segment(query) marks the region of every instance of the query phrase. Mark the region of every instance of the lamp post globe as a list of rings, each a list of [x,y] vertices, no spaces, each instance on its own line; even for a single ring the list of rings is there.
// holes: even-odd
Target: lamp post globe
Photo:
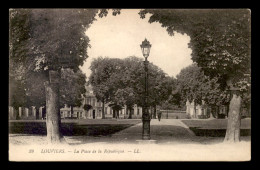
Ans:
[[[145,38],[145,39],[140,46],[144,57],[147,58],[149,56],[151,45],[149,41]]]
[[[140,46],[144,57],[145,57],[144,65],[145,71],[145,92],[144,105],[142,111],[142,123],[143,121],[142,138],[144,140],[150,140],[150,124],[151,118],[148,109],[148,65],[149,63],[147,59],[149,55],[151,46],[150,42],[145,38],[145,39]]]

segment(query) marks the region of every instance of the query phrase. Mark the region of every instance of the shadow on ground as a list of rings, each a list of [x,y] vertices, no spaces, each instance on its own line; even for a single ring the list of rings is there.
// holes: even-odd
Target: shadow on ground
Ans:
[[[63,136],[84,136],[82,135],[91,136],[108,136],[127,128],[132,126],[135,124],[97,124],[85,125],[74,123],[63,123],[61,126],[61,132]],[[42,122],[11,122],[13,123],[9,123],[9,134],[21,134],[40,135],[47,135],[46,127],[46,123]]]
[[[195,127],[190,127],[190,131],[191,129],[195,134],[197,136],[215,137],[225,137],[226,131],[226,129],[203,129]],[[251,136],[251,129],[240,129],[240,136]]]
[[[93,143],[100,144],[137,144],[137,141],[142,139],[142,124],[140,120],[126,121],[115,121],[105,121],[99,124],[94,124],[94,121],[90,124],[83,121],[77,123],[67,122],[62,124],[61,131],[66,141],[70,145],[80,145]],[[216,127],[210,126],[211,129],[201,129],[199,130],[191,122],[189,127],[178,120],[170,119],[158,121],[156,120],[151,120],[151,139],[156,140],[156,144],[217,144],[223,142],[225,134],[225,129],[213,129]],[[11,122],[9,130],[10,132],[9,138],[11,143],[16,144],[33,144],[35,143],[42,144],[46,143],[46,122]],[[244,132],[242,128],[241,133],[241,141],[250,141],[251,139],[250,132]],[[204,122],[206,128],[207,128],[209,122]],[[219,125],[218,128],[222,128]]]

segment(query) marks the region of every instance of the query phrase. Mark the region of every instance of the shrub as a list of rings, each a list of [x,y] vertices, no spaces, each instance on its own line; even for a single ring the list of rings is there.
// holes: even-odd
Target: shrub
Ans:
[[[220,119],[225,119],[225,116],[227,115],[223,114],[219,114],[218,117]]]

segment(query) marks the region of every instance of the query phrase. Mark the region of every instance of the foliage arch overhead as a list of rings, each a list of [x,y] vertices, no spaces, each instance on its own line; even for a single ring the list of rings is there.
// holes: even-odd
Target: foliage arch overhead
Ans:
[[[244,9],[207,9],[203,10],[189,9],[179,9],[171,10],[173,9],[158,10],[147,9],[139,11],[140,17],[144,19],[147,13],[151,14],[149,21],[150,23],[154,22],[158,22],[162,24],[162,27],[165,27],[170,35],[174,35],[175,31],[179,33],[189,35],[191,39],[189,46],[192,50],[192,60],[197,63],[204,70],[205,74],[211,77],[221,76],[222,80],[222,83],[227,81],[227,80],[232,79],[233,86],[237,86],[242,90],[249,87],[248,78],[251,73],[251,28],[251,15],[250,10]],[[226,87],[225,83],[222,85]]]
[[[89,40],[87,36],[85,36],[85,31],[93,21],[97,11],[96,9],[32,9],[28,10],[12,10],[10,11],[12,18],[10,24],[11,29],[10,34],[12,46],[11,51],[11,56],[15,61],[17,60],[21,62],[29,64],[31,70],[38,70],[59,69],[62,65],[64,61],[74,63],[74,64],[69,66],[74,69],[78,69],[78,65],[83,65],[83,63],[87,57],[87,48],[89,45]],[[17,31],[18,29],[21,33],[17,35]],[[18,53],[20,49],[24,53]],[[16,43],[18,40],[19,44]]]
[[[103,17],[107,15],[109,9],[10,9],[9,14],[9,35],[10,59],[15,63],[21,63],[26,66],[28,70],[41,70],[58,69],[63,66],[72,68],[77,70],[80,65],[82,66],[86,58],[88,58],[87,52],[87,48],[90,47],[89,39],[85,34],[86,29],[88,29],[95,19],[95,16]],[[112,9],[114,15],[120,14],[120,9]]]
[[[11,73],[14,79],[19,76],[18,80],[21,80],[21,85],[26,84],[22,81],[27,78],[25,74],[32,72],[39,74],[39,76],[45,76],[44,80],[45,90],[46,109],[47,117],[46,121],[48,142],[52,143],[60,143],[64,140],[60,131],[61,120],[60,119],[60,97],[66,96],[64,99],[74,100],[74,102],[79,103],[76,100],[81,97],[81,94],[78,95],[78,90],[70,89],[73,93],[60,96],[59,90],[60,86],[55,83],[50,82],[49,71],[57,75],[57,79],[60,79],[62,75],[62,69],[65,68],[73,69],[74,73],[77,73],[87,57],[87,47],[89,47],[89,40],[85,33],[86,30],[95,19],[96,14],[100,11],[101,15],[107,11],[107,9],[102,10],[96,9],[10,9],[9,12],[9,61],[11,68],[10,67]],[[85,80],[85,76],[80,76],[78,83],[81,87]],[[11,95],[11,102],[17,106],[24,103],[15,103],[14,95]],[[65,76],[68,85],[71,84],[68,79],[76,77],[70,76]],[[28,94],[26,89],[22,89],[22,94]],[[33,81],[35,87],[31,86],[31,89],[36,89],[36,85]],[[71,110],[73,114],[73,106]],[[37,94],[32,92],[31,92],[31,94]],[[38,85],[40,86],[44,83]]]
[[[79,73],[79,68],[88,56],[87,53],[87,48],[90,47],[89,39],[85,34],[86,29],[93,23],[97,14],[105,16],[108,9],[9,9],[9,59],[9,82],[11,90],[10,91],[10,105],[24,106],[25,103],[33,105],[44,104],[45,100],[44,87],[43,82],[48,80],[49,76],[48,73],[49,69],[62,70],[61,67],[67,67],[72,68],[74,72],[73,74],[64,76],[63,70],[60,72],[61,76],[66,79],[61,79],[65,86],[61,86],[61,104],[64,104],[70,94],[64,94],[64,88],[70,89],[69,93],[73,93],[73,90],[68,87],[71,86],[71,80],[75,81],[76,75],[80,76],[77,82],[81,89],[85,85]],[[120,11],[116,9],[113,9],[113,15],[116,15]],[[75,99],[75,92],[71,98]],[[67,96],[65,100],[63,100],[63,95]],[[81,94],[76,97],[81,99]],[[17,87],[16,83],[22,84]],[[16,95],[19,91],[20,97]],[[17,99],[24,102],[19,102]]]
[[[166,27],[169,34],[173,35],[175,31],[183,34],[185,33],[189,35],[191,39],[189,45],[192,50],[192,60],[197,63],[199,67],[201,67],[205,74],[211,78],[218,77],[222,89],[230,90],[233,91],[232,98],[229,105],[227,130],[224,142],[225,141],[235,142],[240,141],[240,116],[242,96],[240,92],[245,95],[250,97],[251,81],[251,12],[247,9],[225,9],[195,10],[186,9],[170,10],[154,10],[146,9],[140,11],[140,17],[144,18],[147,13],[151,14],[150,16],[149,23],[158,22],[162,24],[162,27]]]

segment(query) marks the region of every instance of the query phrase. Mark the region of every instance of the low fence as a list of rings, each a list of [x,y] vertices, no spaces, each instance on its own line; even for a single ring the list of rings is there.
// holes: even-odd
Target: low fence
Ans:
[[[161,110],[162,114],[161,119],[185,119],[187,118],[186,111],[176,110]]]
[[[16,111],[11,107],[9,107],[9,120],[36,120],[36,110],[32,111],[28,109],[20,109]],[[186,113],[185,111],[179,110],[161,110],[162,114],[161,118],[164,119],[183,119],[187,118]],[[78,118],[74,116],[73,118],[66,116],[67,117],[61,116],[62,119],[94,119],[91,117],[82,116]],[[142,113],[138,114],[132,114],[132,119],[142,119]],[[119,119],[127,119],[129,118],[129,114],[119,114],[118,120]],[[41,112],[39,109],[39,114],[37,118],[38,119],[44,119],[45,117],[45,115],[42,110]],[[114,119],[113,116],[113,114],[106,114],[105,117],[107,119]],[[96,116],[96,119],[101,119],[101,116]],[[151,115],[154,120],[155,117],[153,117],[153,110],[151,114]],[[15,112],[19,112],[19,114],[18,114]],[[158,117],[156,114],[156,118],[158,118]],[[75,112],[74,114],[76,115]],[[17,117],[18,115],[18,119]]]

